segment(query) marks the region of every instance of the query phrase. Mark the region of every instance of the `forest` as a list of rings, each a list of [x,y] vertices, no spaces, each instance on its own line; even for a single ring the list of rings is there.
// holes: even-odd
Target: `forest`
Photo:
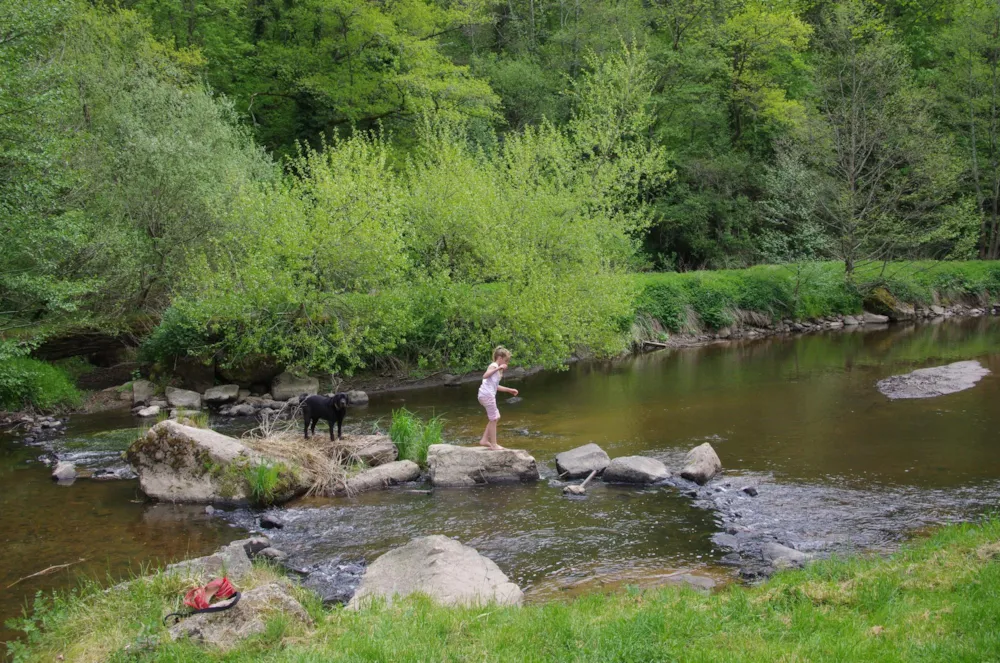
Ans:
[[[91,329],[134,335],[146,362],[185,356],[235,366],[266,360],[310,371],[341,373],[403,365],[418,369],[476,366],[501,341],[523,362],[557,366],[579,347],[598,354],[620,351],[635,316],[636,272],[682,272],[835,261],[843,267],[837,286],[860,292],[879,279],[870,266],[910,260],[994,260],[1000,257],[1000,4],[983,0],[381,0],[0,0],[0,365],[0,389],[17,381],[16,362],[48,338]]]

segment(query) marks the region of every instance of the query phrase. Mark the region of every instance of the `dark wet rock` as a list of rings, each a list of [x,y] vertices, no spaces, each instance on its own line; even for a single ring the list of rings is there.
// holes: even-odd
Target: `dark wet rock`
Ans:
[[[272,547],[268,547],[261,550],[257,553],[257,557],[269,560],[278,563],[284,562],[288,557],[287,553],[279,549]]]
[[[345,393],[347,393],[349,405],[354,406],[359,406],[369,404],[369,397],[366,392],[359,390],[351,390]]]
[[[420,476],[420,467],[415,463],[408,460],[401,460],[388,463],[363,471],[347,480],[344,492],[349,495],[387,488],[387,487],[417,480]]]
[[[590,443],[574,449],[557,454],[555,458],[556,466],[560,478],[569,479],[584,478],[594,471],[599,474],[605,470],[611,462],[610,458],[606,452],[596,444]]]
[[[804,553],[789,547],[777,543],[772,542],[761,545],[761,555],[763,560],[778,569],[786,568],[801,567],[814,558],[812,554]]]
[[[179,380],[180,386],[185,390],[191,390],[199,394],[203,393],[215,384],[215,368],[211,363],[207,364],[199,360],[188,357],[180,357],[171,362],[171,371]]]
[[[445,605],[520,605],[523,600],[523,593],[517,585],[511,582],[495,563],[472,548],[445,536],[435,535],[415,539],[403,547],[387,552],[370,565],[364,575],[360,586],[348,605],[354,609],[364,608],[373,600],[383,600],[391,604],[394,599],[416,593],[424,594]]]
[[[136,380],[132,382],[132,401],[133,405],[148,405],[153,398],[155,393],[155,386],[152,382],[145,380]]]
[[[252,558],[262,551],[272,547],[272,543],[270,538],[262,535],[258,535],[245,540],[244,543],[244,549],[248,557]]]
[[[757,488],[752,486],[748,486],[741,489],[744,493],[751,497],[758,497],[759,493]]]
[[[877,383],[878,390],[891,399],[929,398],[954,393],[971,388],[990,372],[977,361],[962,361],[943,366],[920,369],[904,375],[894,376],[882,380]]]
[[[77,478],[77,471],[73,463],[62,461],[56,465],[52,472],[52,479],[59,482],[71,482]]]
[[[166,387],[166,396],[168,403],[171,407],[180,409],[185,408],[196,410],[200,409],[202,401],[201,396],[199,392],[171,387]]]
[[[217,406],[236,401],[239,393],[239,386],[236,384],[231,384],[212,387],[204,392],[203,399],[205,403],[211,406]]]
[[[651,484],[666,480],[670,477],[670,472],[663,463],[655,459],[642,456],[627,456],[613,459],[604,471],[602,477],[605,482],[614,483]]]
[[[131,480],[136,478],[136,473],[127,467],[121,467],[117,468],[102,468],[95,470],[90,479],[97,481]]]
[[[283,520],[274,514],[265,514],[260,517],[260,527],[267,529],[280,529],[286,525]]]
[[[436,486],[451,487],[471,486],[478,484],[532,482],[540,479],[535,459],[526,451],[514,449],[491,450],[481,447],[463,447],[445,444],[437,444],[429,446],[428,455],[428,465],[432,484]]]
[[[239,602],[229,610],[212,613],[200,613],[184,619],[170,628],[169,633],[172,640],[187,639],[224,650],[235,647],[241,640],[264,633],[268,621],[276,615],[306,624],[312,624],[312,620],[302,606],[291,594],[291,585],[287,582],[274,582],[244,592]]]
[[[706,483],[722,470],[722,464],[710,443],[706,442],[691,450],[685,458],[685,464],[680,476],[686,479],[702,485]]]
[[[238,540],[224,546],[211,555],[184,561],[166,567],[167,573],[199,581],[206,580],[225,574],[235,583],[251,571],[252,566],[245,548],[247,540]]]
[[[286,401],[291,398],[300,396],[302,394],[313,395],[318,393],[319,386],[319,382],[317,378],[309,376],[301,377],[286,371],[280,374],[273,379],[270,390],[271,397],[275,400]]]
[[[214,431],[191,427],[168,419],[156,425],[128,449],[126,457],[139,475],[140,488],[149,496],[159,500],[175,502],[241,502],[246,500],[245,486],[240,482],[225,482],[225,470],[231,463],[256,461],[259,456],[237,440]]]
[[[447,373],[442,375],[442,382],[444,386],[457,387],[461,385],[461,377],[453,374]]]
[[[255,357],[228,366],[225,362],[221,362],[217,369],[219,376],[224,380],[230,383],[235,383],[243,387],[248,387],[254,385],[261,389],[258,393],[262,393],[267,390],[267,386],[283,369],[281,365],[266,357]]]
[[[739,549],[739,540],[737,536],[726,533],[717,533],[712,537],[712,541],[718,546],[735,550]]]

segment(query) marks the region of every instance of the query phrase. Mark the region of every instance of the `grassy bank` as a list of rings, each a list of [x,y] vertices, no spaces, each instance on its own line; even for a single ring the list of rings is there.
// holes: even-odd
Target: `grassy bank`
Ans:
[[[732,586],[708,597],[683,588],[592,595],[569,602],[511,608],[448,609],[414,598],[390,607],[354,613],[341,609],[325,610],[311,597],[305,603],[315,622],[313,627],[296,626],[276,615],[265,634],[244,642],[229,654],[209,653],[190,643],[167,643],[160,618],[176,606],[182,587],[164,577],[133,585],[128,591],[106,594],[93,587],[53,600],[39,600],[35,620],[26,623],[29,644],[12,646],[18,661],[51,661],[61,654],[66,660],[225,661],[571,661],[982,661],[1000,658],[1000,519],[979,524],[949,526],[887,558],[865,557],[820,562],[805,570],[783,573],[759,587]],[[262,580],[258,577],[244,583],[244,589]]]
[[[42,411],[50,411],[77,407],[82,401],[82,394],[75,386],[71,374],[63,368],[49,363],[26,357],[13,357],[0,361],[0,411],[5,410],[15,411],[29,408]]]
[[[784,318],[803,319],[860,312],[873,288],[884,287],[900,301],[917,305],[960,301],[986,303],[1000,297],[1000,263],[991,261],[941,262],[935,260],[866,266],[857,270],[852,285],[846,282],[842,263],[824,262],[789,265],[764,265],[742,270],[641,274],[635,277],[638,292],[634,305],[638,322],[656,320],[666,329],[673,332],[715,329],[741,323],[759,324]]]

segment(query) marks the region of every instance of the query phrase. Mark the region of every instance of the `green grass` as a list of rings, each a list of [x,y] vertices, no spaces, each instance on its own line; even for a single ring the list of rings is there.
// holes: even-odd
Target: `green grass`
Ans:
[[[665,328],[675,332],[702,329],[716,329],[738,323],[749,312],[773,321],[784,318],[803,319],[860,312],[866,295],[875,287],[883,286],[900,300],[919,305],[928,305],[935,302],[991,302],[1000,298],[1000,263],[985,261],[950,262],[918,261],[866,266],[857,270],[852,285],[845,281],[842,263],[826,262],[791,265],[763,265],[747,269],[674,273],[639,274],[634,277],[639,291],[635,303],[636,314],[658,319]]]
[[[71,377],[66,370],[42,361],[26,357],[13,357],[0,362],[0,409],[15,410],[30,408],[41,411],[54,411],[78,406],[82,400],[82,394],[75,386]]]
[[[443,420],[438,416],[424,422],[404,408],[393,411],[389,434],[398,451],[398,459],[403,460],[410,460],[426,468],[429,445],[441,443],[443,428]]]
[[[679,588],[589,595],[575,600],[514,608],[444,608],[418,597],[356,613],[338,608],[322,611],[312,598],[306,604],[316,623],[310,627],[275,618],[264,635],[246,640],[228,654],[206,651],[190,643],[169,643],[159,618],[176,607],[182,588],[160,577],[107,595],[94,586],[37,603],[35,617],[22,623],[29,643],[13,647],[18,661],[50,661],[62,654],[66,660],[225,661],[638,661],[747,662],[796,661],[991,661],[1000,657],[1000,520],[978,524],[949,526],[887,558],[872,556],[819,562],[802,571],[784,572],[759,587],[730,586],[710,596]],[[126,647],[151,638],[155,645],[138,659],[125,656]]]

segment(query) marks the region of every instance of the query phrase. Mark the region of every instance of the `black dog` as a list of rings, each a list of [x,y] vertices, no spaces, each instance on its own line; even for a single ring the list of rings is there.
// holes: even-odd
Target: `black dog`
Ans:
[[[348,399],[346,393],[336,393],[331,396],[313,395],[306,397],[300,398],[305,420],[305,438],[308,439],[310,434],[310,426],[314,435],[316,423],[321,419],[326,420],[330,427],[330,440],[334,441],[334,422],[336,422],[338,438],[342,438],[342,425],[348,404]]]

